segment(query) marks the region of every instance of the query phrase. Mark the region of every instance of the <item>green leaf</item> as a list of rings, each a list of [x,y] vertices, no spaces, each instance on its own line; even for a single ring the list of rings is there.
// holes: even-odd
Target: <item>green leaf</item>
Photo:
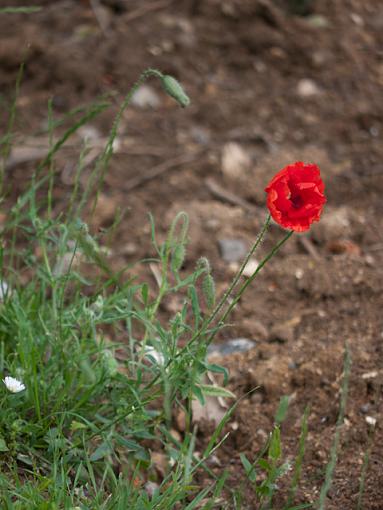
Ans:
[[[96,449],[90,457],[90,461],[93,462],[97,461],[103,458],[111,453],[111,449],[109,445],[108,444],[104,442]]]
[[[148,463],[150,462],[150,455],[148,451],[143,448],[141,448],[134,453],[134,458],[139,461],[141,462]]]
[[[228,370],[224,367],[216,364],[212,364],[206,363],[204,366],[207,370],[212,372],[222,374],[224,378],[223,384],[226,385],[228,381],[229,374]]]
[[[272,468],[268,461],[265,459],[259,459],[257,462],[258,464],[264,471],[269,472],[273,469]]]
[[[36,6],[34,7],[8,7],[0,8],[0,14],[9,13],[13,14],[18,13],[30,13],[39,12],[42,8],[43,7]]]
[[[290,400],[290,396],[283,396],[280,400],[280,401],[275,417],[275,422],[278,426],[279,425],[285,420],[287,414],[289,402]]]
[[[271,436],[269,449],[268,452],[269,458],[270,458],[275,461],[279,459],[281,456],[282,452],[281,447],[280,430],[278,426],[276,426],[273,431]]]
[[[244,453],[240,453],[240,458],[246,472],[246,474],[250,481],[254,483],[256,480],[256,472],[253,464],[249,461]]]
[[[142,300],[145,305],[147,305],[148,301],[149,289],[149,287],[147,283],[144,283],[141,288],[141,294]]]
[[[74,432],[75,431],[83,429],[87,429],[87,425],[84,425],[86,424],[73,420],[75,421],[72,421],[70,426],[70,430]]]
[[[192,387],[192,392],[196,397],[202,406],[206,404],[203,393],[199,385],[198,386],[194,385]]]
[[[135,451],[142,449],[142,448],[136,441],[122,437],[123,436],[117,436],[116,439],[117,442],[128,449],[128,450]]]
[[[220,387],[211,385],[199,384],[198,386],[204,395],[208,396],[217,397],[221,397],[236,398],[236,395],[234,394],[230,391],[225,388]]]
[[[6,444],[4,439],[2,438],[0,438],[0,452],[5,452],[9,451],[9,450]]]

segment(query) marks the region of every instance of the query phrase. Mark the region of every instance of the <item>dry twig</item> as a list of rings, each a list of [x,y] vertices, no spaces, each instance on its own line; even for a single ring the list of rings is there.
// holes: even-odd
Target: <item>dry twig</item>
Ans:
[[[173,158],[151,168],[146,171],[141,175],[132,178],[126,182],[123,186],[125,191],[130,191],[137,188],[141,186],[147,182],[179,166],[184,164],[193,162],[199,159],[202,155],[204,151],[199,151],[201,152],[185,155],[180,155]]]
[[[160,0],[155,2],[147,4],[134,10],[123,19],[126,21],[131,21],[147,14],[148,12],[161,9],[166,7],[173,3],[173,0]]]
[[[253,213],[258,213],[258,208],[250,203],[246,200],[220,186],[217,182],[210,178],[205,180],[206,186],[213,196],[227,203],[241,207],[247,211]]]

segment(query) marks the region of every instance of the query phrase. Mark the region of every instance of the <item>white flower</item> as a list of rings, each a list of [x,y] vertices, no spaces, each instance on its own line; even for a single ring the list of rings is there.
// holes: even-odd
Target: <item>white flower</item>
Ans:
[[[8,390],[13,393],[18,393],[24,390],[25,390],[25,385],[20,381],[12,377],[8,376],[3,379],[3,381]]]

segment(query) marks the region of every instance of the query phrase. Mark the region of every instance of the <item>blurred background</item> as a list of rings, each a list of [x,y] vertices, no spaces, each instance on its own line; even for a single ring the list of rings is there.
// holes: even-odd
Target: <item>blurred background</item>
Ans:
[[[295,236],[266,270],[233,316],[233,326],[222,333],[220,342],[243,337],[256,343],[257,348],[227,358],[232,383],[238,397],[258,384],[264,389],[243,400],[236,413],[238,429],[222,447],[235,474],[235,450],[257,452],[272,421],[276,405],[281,394],[293,394],[295,398],[286,433],[293,447],[304,405],[312,403],[307,470],[302,490],[315,494],[316,483],[324,467],[338,410],[334,394],[338,391],[344,341],[350,341],[353,359],[351,395],[342,442],[342,452],[334,482],[335,508],[354,508],[352,498],[358,489],[358,477],[368,434],[366,415],[381,417],[382,351],[383,327],[381,309],[383,234],[383,143],[383,3],[378,0],[72,0],[19,2],[8,0],[7,6],[42,6],[38,13],[0,15],[0,71],[1,129],[5,128],[21,62],[25,63],[18,96],[13,147],[6,166],[10,191],[2,206],[4,218],[7,206],[26,186],[35,164],[48,152],[48,102],[59,134],[70,124],[76,110],[106,98],[112,106],[77,133],[56,157],[55,212],[63,211],[74,185],[79,154],[84,150],[84,188],[93,163],[105,144],[113,119],[125,94],[143,70],[150,66],[179,79],[192,101],[184,111],[166,95],[154,78],[140,88],[123,117],[111,162],[94,216],[87,218],[94,233],[112,226],[117,211],[123,216],[110,245],[110,265],[116,269],[152,254],[148,211],[154,215],[160,234],[166,230],[176,213],[183,209],[191,216],[190,243],[184,270],[192,268],[200,255],[209,257],[219,290],[225,288],[266,217],[264,188],[273,174],[287,164],[297,160],[319,164],[326,186],[328,201],[322,220],[305,236]],[[367,482],[365,509],[382,508],[382,433],[378,427]],[[274,225],[262,250],[266,251],[282,234]],[[175,312],[179,303],[170,301],[164,315]]]

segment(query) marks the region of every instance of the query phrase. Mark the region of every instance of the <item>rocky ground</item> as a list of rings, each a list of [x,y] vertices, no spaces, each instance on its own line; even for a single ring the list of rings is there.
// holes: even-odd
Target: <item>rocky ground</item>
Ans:
[[[383,210],[382,145],[383,93],[383,6],[376,0],[317,0],[304,16],[292,13],[285,3],[268,0],[144,1],[108,0],[95,5],[83,0],[40,1],[42,11],[30,15],[0,15],[0,85],[2,106],[9,104],[21,60],[25,60],[25,70],[17,102],[16,130],[18,134],[7,167],[7,177],[12,189],[9,200],[23,189],[33,165],[47,151],[47,104],[51,97],[54,119],[62,118],[72,109],[107,95],[116,104],[85,128],[65,147],[55,162],[59,185],[55,196],[57,212],[64,206],[72,190],[76,165],[84,138],[91,148],[87,163],[89,167],[105,141],[119,102],[144,68],[153,66],[180,79],[192,100],[191,106],[183,111],[163,93],[154,79],[146,83],[124,115],[113,158],[91,227],[95,231],[110,226],[118,208],[124,215],[112,242],[111,263],[115,269],[152,254],[148,211],[154,214],[160,234],[164,232],[177,212],[184,209],[190,216],[190,243],[184,270],[191,270],[199,256],[208,256],[220,291],[224,288],[256,235],[266,215],[264,186],[275,172],[295,159],[319,164],[326,184],[328,202],[322,220],[306,235],[293,237],[266,269],[241,302],[232,318],[233,325],[222,332],[219,344],[238,338],[249,339],[247,351],[213,355],[230,369],[230,388],[240,397],[258,385],[260,389],[241,400],[230,425],[232,433],[216,455],[214,470],[230,469],[233,487],[243,475],[239,455],[243,451],[250,458],[257,453],[272,425],[274,413],[281,395],[291,395],[290,413],[283,427],[284,454],[289,459],[296,453],[301,418],[306,406],[310,404],[309,431],[299,498],[303,501],[315,499],[321,486],[338,415],[344,344],[349,343],[352,359],[350,389],[337,466],[327,509],[356,509],[362,463],[369,435],[374,434],[363,504],[364,510],[383,509],[382,440],[382,358]],[[283,233],[274,225],[258,257],[265,253]],[[205,433],[213,425],[202,420],[200,430]],[[200,448],[207,434],[200,434]],[[178,306],[175,301],[164,314]]]

